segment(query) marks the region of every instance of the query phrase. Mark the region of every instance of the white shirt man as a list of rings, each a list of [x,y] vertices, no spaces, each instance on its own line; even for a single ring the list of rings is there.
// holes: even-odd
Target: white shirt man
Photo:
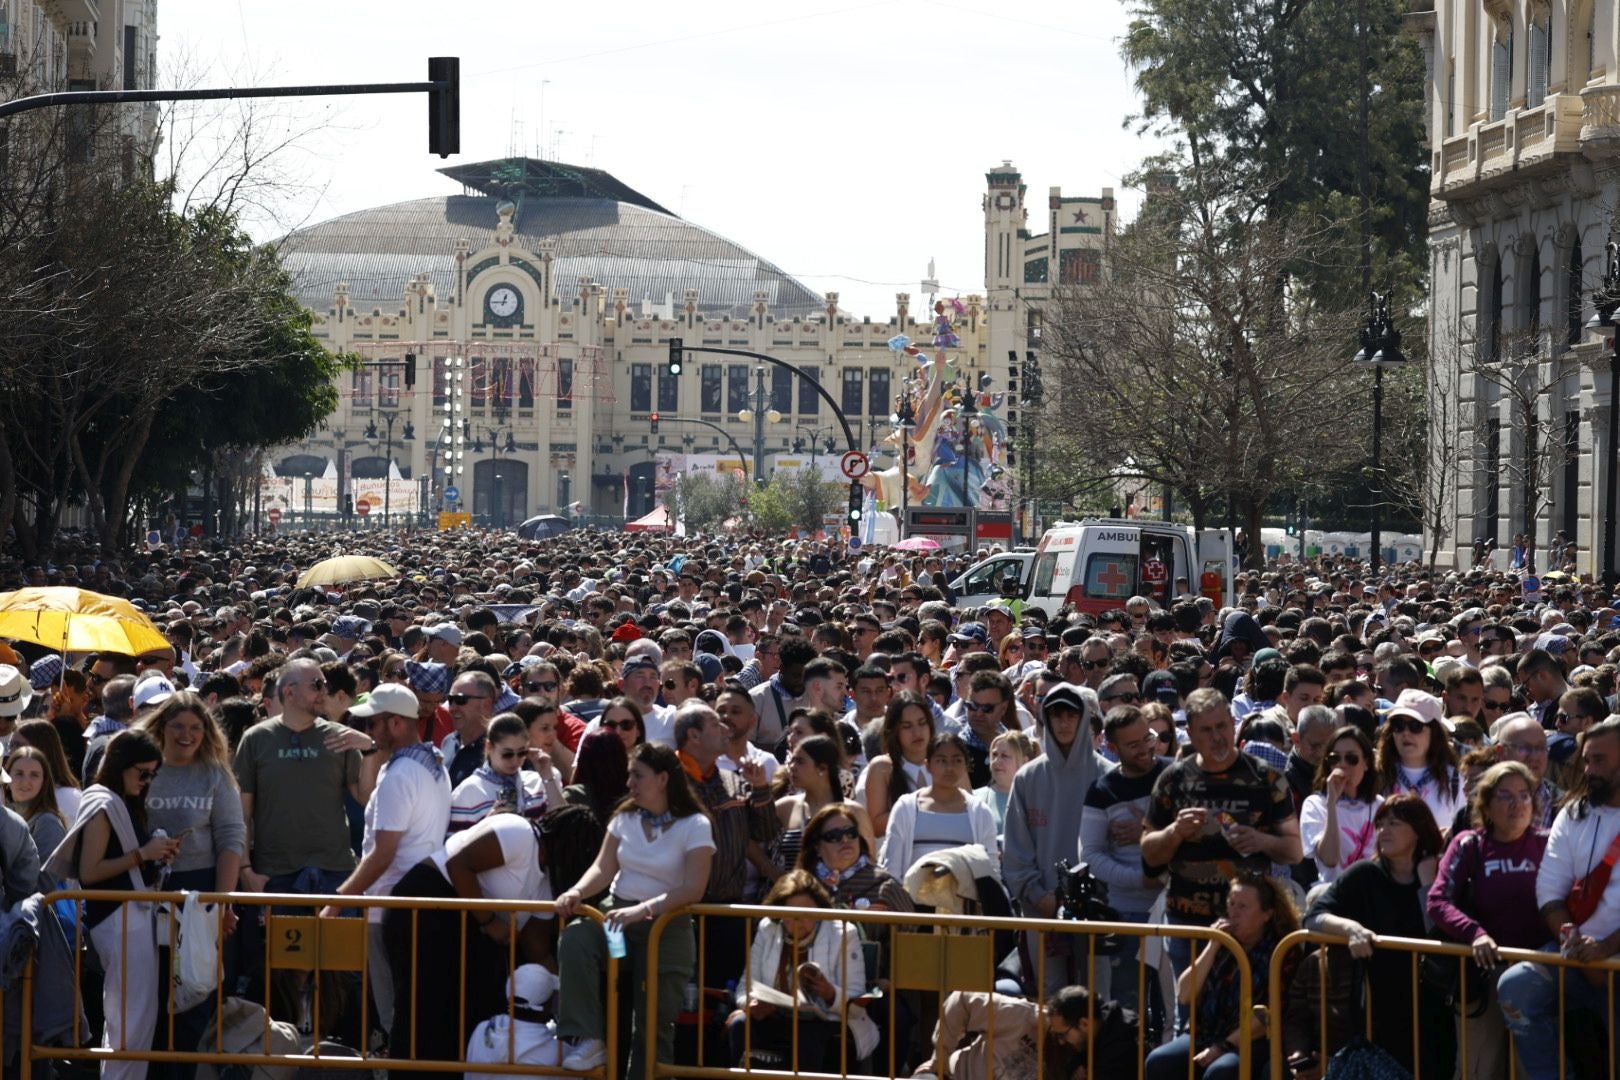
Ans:
[[[378,749],[363,762],[363,772],[381,766],[366,804],[362,860],[337,891],[341,895],[387,896],[405,873],[441,847],[448,827],[452,790],[442,754],[430,744],[419,741],[418,701],[409,687],[384,682],[365,700],[350,710],[350,715],[364,720]],[[391,1028],[395,995],[382,934],[382,908],[368,910],[368,949],[372,988],[384,1030]],[[328,907],[327,914],[336,916],[336,910]]]

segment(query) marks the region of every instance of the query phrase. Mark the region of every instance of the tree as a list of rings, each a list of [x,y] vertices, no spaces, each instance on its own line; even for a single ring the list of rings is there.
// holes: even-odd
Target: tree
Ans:
[[[1225,499],[1251,536],[1258,536],[1266,503],[1275,491],[1299,491],[1322,473],[1361,459],[1370,425],[1364,412],[1365,386],[1345,345],[1357,326],[1360,304],[1320,300],[1299,285],[1301,268],[1317,260],[1321,238],[1343,224],[1302,215],[1281,219],[1265,216],[1266,199],[1213,169],[1204,169],[1181,187],[1161,184],[1135,223],[1121,233],[1110,253],[1109,271],[1094,285],[1064,291],[1049,318],[1045,347],[1049,400],[1038,425],[1044,465],[1081,483],[1134,478],[1168,486],[1202,527],[1217,499]]]
[[[744,486],[737,474],[729,472],[688,472],[680,476],[674,487],[675,504],[680,518],[689,532],[707,531],[743,513],[742,499]]]
[[[1343,264],[1302,268],[1301,280],[1322,296],[1353,287],[1364,293],[1374,281],[1392,286],[1397,296],[1418,296],[1427,266],[1428,153],[1424,122],[1426,63],[1416,39],[1401,32],[1404,0],[1351,0],[1336,5],[1297,0],[1136,0],[1122,50],[1142,98],[1138,126],[1175,138],[1192,169],[1217,169],[1264,199],[1263,216],[1281,221],[1305,214],[1342,224],[1338,240],[1366,251],[1348,275]]]

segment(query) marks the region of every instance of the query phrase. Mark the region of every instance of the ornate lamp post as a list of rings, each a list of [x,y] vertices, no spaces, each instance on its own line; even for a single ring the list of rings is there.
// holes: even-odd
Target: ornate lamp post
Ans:
[[[1370,364],[1374,371],[1374,404],[1372,466],[1371,570],[1376,574],[1381,564],[1381,521],[1383,497],[1381,463],[1382,417],[1382,382],[1384,367],[1405,364],[1406,359],[1400,349],[1401,335],[1394,325],[1389,306],[1389,295],[1373,293],[1370,299],[1368,318],[1361,331],[1361,347],[1353,359],[1358,363]]]
[[[737,417],[742,423],[754,422],[753,473],[756,486],[763,487],[766,482],[763,465],[766,421],[777,424],[782,418],[781,413],[773,408],[768,408],[768,397],[765,382],[765,369],[762,364],[755,367],[756,385],[753,395],[753,408],[740,410]]]

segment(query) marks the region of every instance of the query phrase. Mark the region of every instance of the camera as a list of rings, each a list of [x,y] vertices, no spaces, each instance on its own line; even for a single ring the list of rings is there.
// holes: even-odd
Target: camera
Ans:
[[[1121,922],[1118,912],[1108,904],[1108,886],[1093,874],[1088,864],[1082,862],[1077,866],[1071,866],[1066,858],[1055,865],[1058,880],[1059,917],[1069,921],[1086,922]],[[1115,955],[1123,949],[1124,943],[1117,934],[1094,935],[1095,954],[1106,956]]]

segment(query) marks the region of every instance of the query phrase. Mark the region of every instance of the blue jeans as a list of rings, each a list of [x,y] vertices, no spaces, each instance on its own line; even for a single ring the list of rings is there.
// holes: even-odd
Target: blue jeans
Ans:
[[[1507,1029],[1514,1037],[1524,1075],[1530,1080],[1557,1080],[1559,1073],[1559,1048],[1563,1017],[1559,1013],[1559,975],[1563,973],[1565,1011],[1584,1008],[1597,1014],[1611,1031],[1615,1017],[1606,1014],[1606,988],[1592,985],[1581,971],[1525,962],[1510,966],[1496,983],[1497,997]],[[1557,952],[1557,946],[1547,946],[1541,952]]]
[[[1193,940],[1185,937],[1167,937],[1163,939],[1166,958],[1171,967],[1172,985],[1178,985],[1181,974],[1191,965]],[[1206,922],[1169,912],[1166,917],[1166,924],[1172,926],[1209,926]],[[1186,1004],[1178,1003],[1176,1007],[1177,1030],[1186,1022],[1187,1008]]]
[[[1190,1036],[1182,1035],[1149,1053],[1144,1066],[1144,1080],[1184,1080],[1188,1075],[1189,1056],[1193,1054]],[[1230,1051],[1213,1061],[1202,1075],[1202,1080],[1236,1080],[1239,1075],[1240,1055]],[[1269,1042],[1257,1039],[1252,1041],[1251,1062],[1255,1063],[1253,1070],[1254,1076],[1264,1076],[1269,1066]]]
[[[1120,936],[1121,950],[1110,958],[1107,968],[1100,973],[1098,991],[1104,999],[1116,1000],[1122,1006],[1140,1014],[1138,1003],[1139,976],[1137,960],[1144,938]],[[1118,910],[1119,921],[1147,925],[1151,914],[1147,911]],[[1155,971],[1150,966],[1145,973],[1149,995],[1153,995],[1156,983]]]

